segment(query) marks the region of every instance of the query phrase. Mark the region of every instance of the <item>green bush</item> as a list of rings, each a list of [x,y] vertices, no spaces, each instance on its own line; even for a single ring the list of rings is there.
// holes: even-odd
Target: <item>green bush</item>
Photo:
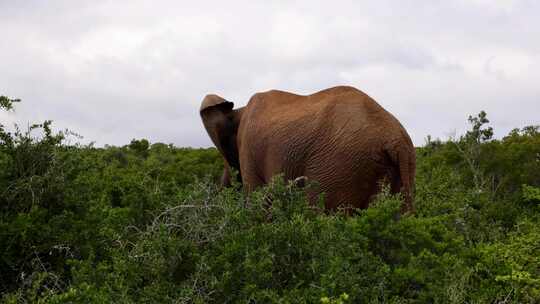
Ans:
[[[237,182],[230,188],[220,190],[216,183],[222,171],[222,161],[216,149],[190,149],[135,138],[129,145],[121,147],[67,144],[65,138],[74,135],[69,132],[54,133],[51,122],[33,125],[26,131],[9,131],[0,124],[0,299],[7,303],[343,303],[538,303],[540,298],[540,135],[536,126],[517,129],[502,139],[493,139],[485,112],[470,118],[471,128],[464,136],[447,141],[428,139],[425,146],[418,148],[415,203],[417,214],[405,216],[399,214],[400,198],[383,191],[370,208],[349,216],[339,212],[327,215],[319,206],[309,206],[304,191],[278,177],[268,186],[246,196]],[[11,110],[16,100],[1,97],[0,107]]]

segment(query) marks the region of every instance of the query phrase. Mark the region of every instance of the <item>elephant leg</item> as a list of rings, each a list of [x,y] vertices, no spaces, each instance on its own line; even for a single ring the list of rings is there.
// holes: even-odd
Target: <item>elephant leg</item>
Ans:
[[[254,191],[258,188],[264,185],[264,180],[257,174],[257,170],[255,166],[255,162],[250,159],[243,159],[240,163],[240,169],[242,173],[241,179],[242,181],[243,187],[246,197],[246,205],[251,204],[249,194]]]
[[[324,192],[325,204],[326,209],[333,210],[343,209],[346,213],[350,214],[354,213],[354,209],[366,209],[379,192],[383,182],[383,172],[379,169],[365,170],[357,170],[336,178],[326,178],[319,176],[320,184],[320,192]],[[331,172],[340,172],[336,169]]]
[[[346,188],[342,187],[336,189],[325,193],[325,205],[326,209],[331,210],[343,210],[347,214],[352,214],[355,208],[367,208],[371,197],[372,193],[365,190],[364,191],[364,187],[355,186],[351,186]]]
[[[230,169],[227,163],[226,165],[225,163],[223,173],[221,179],[221,187],[230,187],[231,185],[231,178]]]
[[[248,170],[247,174],[242,176],[243,180],[244,187],[246,194],[246,204],[251,204],[249,194],[259,188],[265,185],[267,183],[258,175],[256,170]],[[266,195],[265,194],[262,204],[266,214],[266,221],[271,223],[272,219],[272,214],[271,210],[272,204],[272,200],[270,196]]]
[[[255,170],[254,166],[250,166],[246,164],[246,165],[242,166],[241,164],[242,177],[242,181],[244,188],[247,193],[251,193],[252,192],[258,188],[264,185],[264,180],[258,175],[256,170]]]

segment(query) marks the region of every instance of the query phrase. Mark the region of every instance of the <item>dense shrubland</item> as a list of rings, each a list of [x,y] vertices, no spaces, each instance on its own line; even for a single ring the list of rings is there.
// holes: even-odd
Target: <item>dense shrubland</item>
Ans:
[[[194,149],[136,140],[122,147],[67,144],[66,138],[76,136],[68,131],[54,133],[49,122],[31,126],[29,130],[0,128],[0,299],[7,303],[275,303],[464,303],[538,303],[540,298],[540,133],[538,127],[531,126],[514,130],[501,139],[494,139],[484,112],[468,119],[472,128],[463,136],[446,141],[428,139],[425,145],[417,150],[416,216],[399,216],[400,198],[383,192],[374,206],[352,217],[336,214],[328,215],[308,206],[300,190],[279,180],[245,199],[238,184],[220,191],[215,182],[221,171],[221,159],[215,149]],[[16,101],[1,96],[0,106],[9,111]],[[273,203],[269,210],[266,204],[270,197]]]

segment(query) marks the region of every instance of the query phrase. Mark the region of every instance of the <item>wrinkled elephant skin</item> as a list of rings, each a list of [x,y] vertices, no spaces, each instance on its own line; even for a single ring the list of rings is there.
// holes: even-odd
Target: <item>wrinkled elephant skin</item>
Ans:
[[[317,193],[309,193],[313,199],[320,192],[325,192],[325,207],[329,210],[344,207],[367,208],[374,195],[378,193],[385,181],[389,183],[392,193],[401,192],[404,198],[402,212],[413,211],[413,191],[415,172],[415,149],[407,132],[396,118],[363,92],[352,87],[338,86],[305,96],[276,90],[254,94],[245,107],[233,109],[233,103],[213,94],[205,97],[201,105],[200,112],[205,127],[211,139],[224,158],[225,167],[221,182],[225,186],[230,185],[230,167],[239,170],[239,179],[248,192],[269,182],[274,175],[281,174],[289,181],[303,176],[319,185]]]

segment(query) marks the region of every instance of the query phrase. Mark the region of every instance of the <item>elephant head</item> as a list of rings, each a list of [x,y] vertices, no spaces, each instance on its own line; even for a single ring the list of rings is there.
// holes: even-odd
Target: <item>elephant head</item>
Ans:
[[[200,109],[200,113],[203,123],[208,134],[212,141],[223,157],[225,161],[223,174],[221,182],[223,186],[230,186],[230,166],[239,171],[238,180],[241,182],[238,148],[237,143],[237,136],[238,128],[243,108],[233,110],[234,103],[226,100],[219,96],[212,94],[208,94],[202,101]]]

